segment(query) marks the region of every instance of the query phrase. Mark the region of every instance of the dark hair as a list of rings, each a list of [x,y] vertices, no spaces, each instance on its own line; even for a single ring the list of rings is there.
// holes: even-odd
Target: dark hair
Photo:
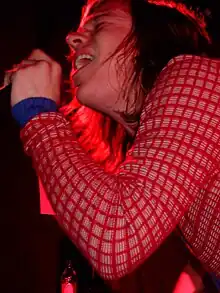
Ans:
[[[206,35],[202,35],[201,29],[194,19],[186,16],[174,8],[152,4],[147,2],[146,0],[126,0],[123,2],[128,2],[130,7],[130,11],[132,18],[132,27],[130,33],[123,41],[114,53],[119,52],[123,47],[127,55],[131,54],[132,50],[137,52],[134,62],[135,62],[134,73],[130,78],[128,87],[128,80],[124,80],[124,88],[126,88],[128,94],[132,86],[133,88],[141,77],[141,83],[146,93],[151,89],[158,75],[165,65],[173,58],[179,55],[185,54],[194,55],[201,55],[212,56],[210,40]]]
[[[140,91],[140,79],[146,94],[152,87],[158,75],[162,69],[172,58],[182,54],[189,54],[198,55],[205,54],[209,56],[209,41],[201,34],[201,30],[198,25],[194,20],[187,17],[175,9],[148,3],[146,0],[118,0],[129,7],[132,18],[132,26],[129,33],[115,51],[109,58],[118,53],[118,72],[120,73],[121,60],[125,60],[125,56],[132,54],[134,57],[134,69],[124,82],[123,98],[128,101],[127,97],[132,88],[137,88],[136,102]],[[90,153],[94,160],[101,164],[106,170],[114,171],[122,161],[126,152],[132,141],[122,126],[118,123],[103,113],[99,113],[85,106],[79,104],[74,97],[72,102],[64,108],[64,112],[70,119],[73,125],[74,132],[77,133],[79,140],[84,148]],[[92,4],[90,12],[92,13],[108,0],[88,0],[88,4]],[[124,118],[131,121],[134,117],[138,120],[140,113],[140,109],[135,113],[125,113]]]
[[[123,4],[127,5],[130,10],[132,18],[132,26],[130,32],[107,60],[118,54],[118,66],[117,70],[119,74],[124,71],[119,68],[128,55],[134,56],[134,71],[127,75],[122,89],[123,99],[128,101],[127,97],[133,88],[137,88],[136,102],[140,93],[140,86],[137,85],[141,78],[142,89],[145,89],[145,95],[151,89],[158,75],[163,68],[172,58],[183,54],[212,56],[210,43],[211,39],[205,29],[206,25],[203,18],[196,7],[194,14],[192,9],[181,3],[182,13],[172,6],[172,0],[117,0]],[[88,4],[91,4],[90,14],[101,7],[100,6],[110,0],[88,0]],[[137,120],[138,113],[127,113],[127,118],[125,112],[125,119],[132,120],[135,115]],[[186,16],[186,10],[188,10],[190,15]],[[193,17],[197,15],[198,22]],[[162,5],[157,5],[160,1]],[[169,3],[169,7],[164,5]]]

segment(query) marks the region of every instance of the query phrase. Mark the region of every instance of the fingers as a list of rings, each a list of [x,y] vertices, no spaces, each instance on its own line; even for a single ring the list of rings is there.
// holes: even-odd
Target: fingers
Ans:
[[[13,81],[11,80],[13,72],[9,71],[8,71],[6,72],[5,72],[3,84],[3,87],[5,87],[11,83]]]
[[[39,49],[34,49],[30,55],[29,54],[28,60],[46,61],[49,63],[51,63],[55,62],[51,57],[46,54],[46,53]]]
[[[38,61],[37,60],[29,59],[24,59],[18,66],[17,68],[18,70],[25,67],[36,64]]]
[[[42,50],[38,49],[34,49],[28,58],[28,60],[33,60],[41,62],[42,60],[42,63],[45,62],[52,66],[52,71],[54,76],[60,76],[62,71],[62,69],[59,63],[58,63],[44,52]]]
[[[31,66],[43,66],[44,70],[50,71],[55,80],[61,76],[62,74],[62,69],[60,65],[49,56],[41,50],[39,49],[34,49],[27,59],[25,59],[19,64],[14,65],[12,69],[5,72],[3,87],[4,87],[12,83],[15,77],[17,72],[23,69],[27,68]]]
[[[4,76],[3,87],[7,86],[8,85],[13,82],[13,78],[16,72],[21,69],[31,65],[33,65],[38,61],[34,60],[24,60],[19,64],[17,64],[13,65],[12,69],[6,71]]]
[[[4,79],[3,83],[3,87],[7,86],[8,85],[12,82],[12,76],[14,72],[16,72],[18,65],[16,64],[14,64],[12,68],[12,69],[5,71]]]

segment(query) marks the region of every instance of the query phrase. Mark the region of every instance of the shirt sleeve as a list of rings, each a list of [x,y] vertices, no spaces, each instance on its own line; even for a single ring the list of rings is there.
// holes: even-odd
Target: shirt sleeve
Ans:
[[[90,157],[80,146],[69,123],[60,113],[43,113],[33,118],[24,128],[21,133],[26,153],[32,157],[35,168],[42,181],[59,223],[73,242],[88,259],[100,275],[106,279],[118,279],[129,273],[150,256],[177,225],[208,180],[218,172],[220,153],[219,143],[220,135],[220,112],[218,106],[219,96],[215,99],[210,99],[211,92],[203,94],[206,81],[201,86],[201,93],[199,97],[193,90],[198,73],[186,72],[186,67],[190,68],[191,60],[186,59],[180,62],[172,62],[163,70],[151,92],[148,96],[141,115],[140,124],[133,146],[128,152],[125,160],[115,174],[108,174],[97,164]]]

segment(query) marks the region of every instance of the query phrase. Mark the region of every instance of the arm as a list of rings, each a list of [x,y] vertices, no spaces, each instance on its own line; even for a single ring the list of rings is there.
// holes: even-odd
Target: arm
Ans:
[[[218,149],[218,144],[220,136],[219,119],[220,114],[216,111],[214,116],[210,118],[209,112],[211,105],[208,97],[204,96],[198,100],[207,106],[201,109],[196,97],[189,91],[183,94],[182,90],[176,91],[177,87],[171,87],[169,82],[175,75],[175,70],[180,70],[179,65],[174,63],[169,65],[162,73],[155,87],[149,95],[141,116],[140,126],[133,146],[117,173],[112,175],[105,173],[81,148],[76,139],[70,125],[60,113],[43,113],[33,118],[22,131],[21,135],[27,154],[31,156],[36,170],[42,181],[60,224],[72,240],[89,260],[102,277],[106,279],[117,279],[132,271],[155,250],[176,226],[204,185],[206,181],[216,174],[220,153]]]

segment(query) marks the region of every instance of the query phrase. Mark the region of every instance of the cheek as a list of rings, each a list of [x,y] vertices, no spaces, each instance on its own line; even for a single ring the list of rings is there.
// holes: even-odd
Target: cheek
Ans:
[[[91,79],[86,83],[80,86],[76,92],[76,96],[80,103],[96,110],[99,111],[109,114],[109,109],[110,109],[114,108],[114,104],[115,105],[119,95],[119,91],[113,83],[113,79],[110,83],[108,76],[103,73],[100,72],[100,75],[98,74]]]
[[[114,62],[109,61],[101,65],[99,64],[92,69],[86,77],[86,79],[84,75],[84,79],[81,85],[78,90],[79,93],[82,98],[83,96],[83,100],[88,99],[87,96],[89,97],[94,95],[96,93],[100,93],[105,95],[109,95],[109,90],[114,91],[118,88],[117,81],[116,71]]]

